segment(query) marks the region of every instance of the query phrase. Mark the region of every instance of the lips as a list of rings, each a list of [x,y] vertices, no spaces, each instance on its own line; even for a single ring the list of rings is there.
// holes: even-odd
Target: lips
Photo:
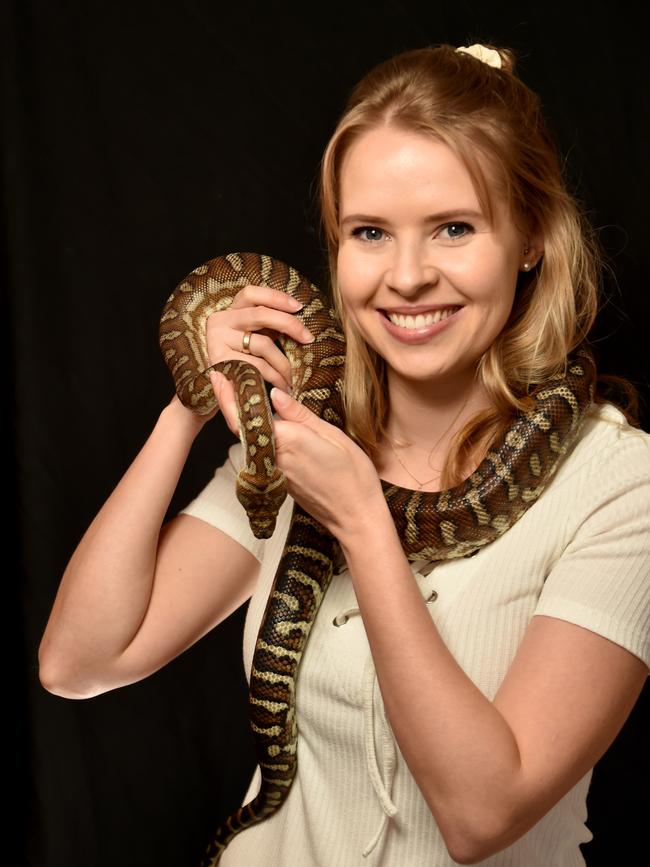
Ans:
[[[453,325],[462,314],[464,308],[461,307],[452,314],[446,318],[440,320],[435,324],[414,329],[401,327],[392,323],[384,311],[377,311],[383,326],[390,335],[402,343],[411,344],[419,344],[424,343],[435,337],[440,333]]]
[[[437,322],[452,315],[460,309],[460,305],[449,305],[448,307],[433,309],[425,312],[404,314],[396,311],[384,311],[384,315],[396,325],[408,328],[412,330],[430,327]]]
[[[425,306],[402,307],[386,309],[382,309],[378,310],[385,315],[389,314],[410,315],[415,316],[419,314],[425,315],[428,313],[433,313],[440,310],[444,310],[452,308],[459,308],[463,306],[452,303],[447,304],[442,304]]]

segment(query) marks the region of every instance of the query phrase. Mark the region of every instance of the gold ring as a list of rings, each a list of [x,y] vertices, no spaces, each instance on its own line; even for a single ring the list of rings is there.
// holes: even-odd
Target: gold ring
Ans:
[[[249,348],[251,339],[252,333],[251,331],[245,331],[243,337],[242,352],[248,354],[252,354]]]

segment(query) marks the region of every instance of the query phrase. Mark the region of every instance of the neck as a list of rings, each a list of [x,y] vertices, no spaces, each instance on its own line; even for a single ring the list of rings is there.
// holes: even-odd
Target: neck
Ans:
[[[424,383],[395,376],[393,371],[388,370],[389,417],[388,422],[388,437],[390,441],[408,447],[411,454],[422,452],[428,455],[433,445],[439,442],[436,452],[444,451],[455,435],[465,424],[470,417],[480,410],[487,408],[490,404],[473,371],[469,371],[466,375],[438,384]]]

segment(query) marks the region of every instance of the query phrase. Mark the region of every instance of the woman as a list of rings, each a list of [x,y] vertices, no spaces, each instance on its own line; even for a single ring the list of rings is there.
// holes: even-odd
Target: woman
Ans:
[[[40,647],[41,681],[54,693],[81,698],[136,681],[164,666],[250,597],[244,637],[245,667],[250,676],[254,643],[287,533],[293,500],[300,504],[337,539],[344,556],[321,605],[300,665],[297,698],[299,769],[285,802],[271,817],[235,836],[220,860],[221,865],[441,865],[479,863],[553,867],[584,863],[578,845],[593,838],[583,819],[591,772],[626,720],[649,674],[650,437],[599,395],[547,488],[508,531],[471,558],[408,562],[384,498],[380,479],[425,493],[448,489],[469,476],[526,402],[527,387],[557,374],[568,354],[584,341],[595,318],[600,259],[588,226],[563,185],[555,147],[540,115],[538,100],[513,73],[514,55],[504,48],[442,46],[403,53],[376,68],[356,87],[323,157],[320,192],[335,303],[346,331],[345,433],[290,398],[291,368],[273,341],[279,332],[309,342],[285,294],[263,287],[244,287],[230,308],[209,318],[207,338],[211,361],[248,356],[272,385],[277,462],[288,478],[289,493],[270,541],[255,540],[233,490],[241,456],[238,442],[203,492],[174,519],[160,527],[194,436],[204,423],[173,398],[143,449],[84,536],[65,573]],[[216,397],[230,429],[238,431],[232,388],[221,375],[212,374]],[[251,801],[260,783],[256,773],[244,802]]]

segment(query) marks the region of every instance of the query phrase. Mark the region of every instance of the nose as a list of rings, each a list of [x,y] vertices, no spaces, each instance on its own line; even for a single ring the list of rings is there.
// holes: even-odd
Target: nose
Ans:
[[[395,242],[385,276],[387,286],[403,295],[410,296],[416,294],[421,288],[436,284],[438,277],[438,273],[434,263],[432,251],[416,241],[403,243]]]

